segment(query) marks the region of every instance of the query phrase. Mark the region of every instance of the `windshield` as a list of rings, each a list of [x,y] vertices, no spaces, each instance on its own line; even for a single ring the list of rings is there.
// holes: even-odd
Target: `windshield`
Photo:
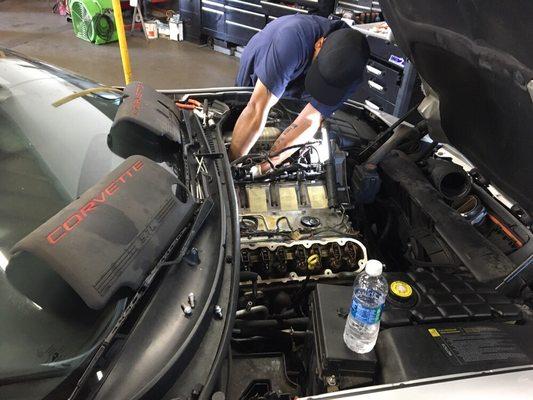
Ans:
[[[43,398],[89,355],[94,346],[121,312],[123,301],[98,311],[89,310],[84,304],[67,304],[61,310],[44,308],[28,299],[11,286],[5,273],[9,258],[9,250],[14,244],[39,226],[117,166],[123,160],[109,151],[105,140],[118,106],[118,97],[114,95],[95,96],[76,99],[58,108],[51,105],[54,101],[85,88],[97,86],[95,83],[46,65],[5,53],[0,59],[0,316],[0,399],[8,394],[18,398]],[[28,380],[40,381],[35,386],[27,384]],[[45,385],[41,380],[48,377]]]

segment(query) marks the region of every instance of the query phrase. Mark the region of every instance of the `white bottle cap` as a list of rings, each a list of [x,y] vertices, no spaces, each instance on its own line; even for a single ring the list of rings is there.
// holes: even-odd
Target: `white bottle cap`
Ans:
[[[383,265],[380,261],[372,259],[368,260],[365,267],[365,271],[369,276],[373,276],[373,277],[381,275],[383,270]]]

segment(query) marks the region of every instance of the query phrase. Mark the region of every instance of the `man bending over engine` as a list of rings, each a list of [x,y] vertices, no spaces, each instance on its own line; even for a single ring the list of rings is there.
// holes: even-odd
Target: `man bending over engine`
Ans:
[[[306,143],[311,140],[320,126],[323,117],[329,117],[355,90],[360,82],[369,54],[368,44],[365,37],[357,31],[350,28],[341,20],[331,20],[321,17],[296,14],[279,18],[271,22],[260,32],[253,37],[243,51],[236,81],[236,86],[253,86],[254,90],[248,103],[236,122],[229,151],[230,159],[234,160],[248,153],[260,136],[265,126],[270,109],[282,96],[302,100],[307,103],[295,120],[279,137],[269,151],[273,155],[288,147]],[[295,152],[297,148],[294,147],[270,158],[272,165],[277,166]],[[265,162],[260,165],[261,174],[267,172],[271,167],[271,163]]]

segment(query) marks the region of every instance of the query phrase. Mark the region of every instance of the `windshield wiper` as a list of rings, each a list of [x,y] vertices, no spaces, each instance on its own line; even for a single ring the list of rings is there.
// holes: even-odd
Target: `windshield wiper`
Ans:
[[[188,252],[193,240],[211,212],[214,205],[214,201],[210,198],[206,198],[203,203],[202,203],[190,229],[188,235],[183,244],[180,252],[175,260],[170,261],[162,263],[161,266],[172,265],[179,264]]]

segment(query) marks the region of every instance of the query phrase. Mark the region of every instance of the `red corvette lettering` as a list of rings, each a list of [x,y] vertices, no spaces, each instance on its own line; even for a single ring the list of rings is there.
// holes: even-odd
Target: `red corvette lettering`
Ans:
[[[62,237],[66,235],[67,231],[62,227],[64,226],[59,226],[53,230],[47,237],[48,242],[52,244],[56,244]]]
[[[132,114],[136,116],[139,113],[141,105],[143,94],[143,89],[144,85],[140,82],[136,87],[135,92],[134,99],[132,103]]]
[[[104,190],[103,192],[101,192],[96,196],[92,200],[98,203],[104,203],[106,201],[105,192]]]
[[[86,204],[81,208],[80,207],[80,211],[84,217],[86,217],[88,213],[94,209],[97,205],[95,201],[92,200]]]
[[[77,213],[72,215],[63,223],[63,228],[64,226],[65,230],[70,231],[74,229],[82,220],[83,218],[84,217]]]
[[[50,244],[55,245],[67,235],[74,230],[87,218],[89,214],[97,209],[100,204],[103,204],[109,200],[109,198],[119,191],[127,179],[131,178],[134,174],[142,169],[144,161],[138,160],[116,179],[107,186],[92,199],[67,218],[58,226],[51,231],[47,236],[47,240]]]
[[[114,192],[118,190],[119,187],[118,186],[116,182],[112,182],[109,186],[106,187],[105,192],[108,196],[111,196]]]
[[[143,162],[140,160],[138,160],[138,161],[134,163],[132,167],[135,171],[139,171],[142,167],[143,166]]]

